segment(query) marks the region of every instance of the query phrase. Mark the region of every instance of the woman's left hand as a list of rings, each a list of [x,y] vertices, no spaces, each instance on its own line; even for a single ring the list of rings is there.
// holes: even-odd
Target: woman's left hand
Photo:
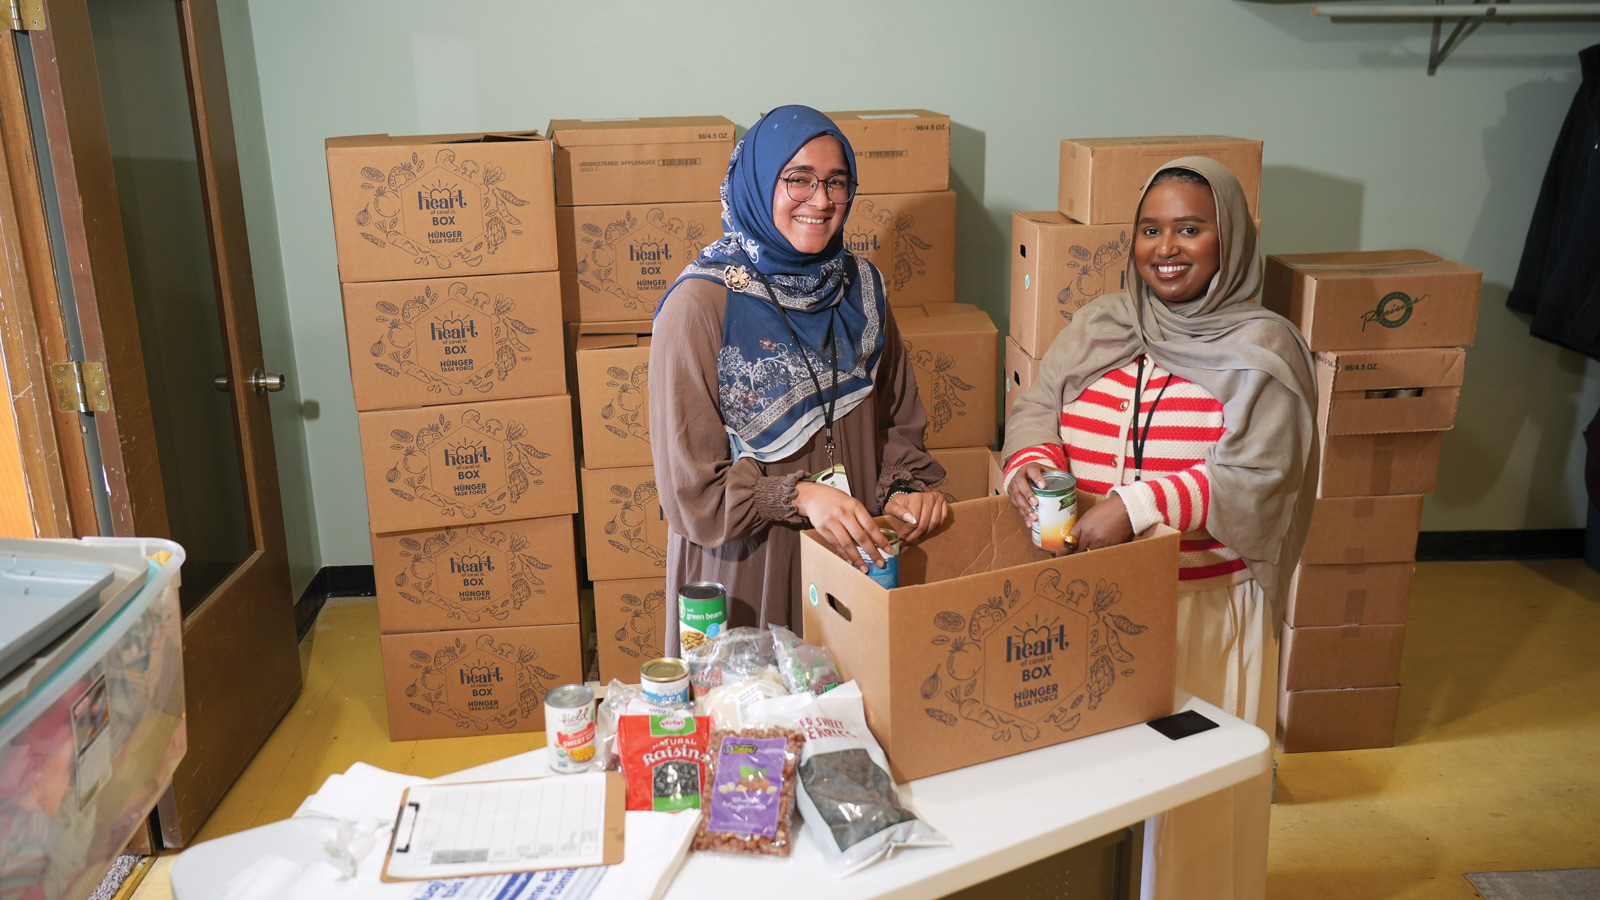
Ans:
[[[1092,550],[1124,543],[1133,537],[1132,523],[1121,496],[1114,494],[1098,502],[1080,517],[1070,533],[1078,537],[1078,550]]]
[[[945,495],[936,491],[897,493],[885,504],[884,514],[913,526],[910,531],[901,533],[901,540],[907,543],[914,542],[942,524],[947,515],[948,505]]]

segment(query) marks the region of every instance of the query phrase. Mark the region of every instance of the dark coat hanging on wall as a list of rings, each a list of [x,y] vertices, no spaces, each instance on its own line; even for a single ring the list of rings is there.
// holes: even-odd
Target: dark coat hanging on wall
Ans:
[[[1532,314],[1531,334],[1600,360],[1600,44],[1579,52],[1582,81],[1559,136],[1540,191],[1518,272],[1506,304],[1512,309]]]

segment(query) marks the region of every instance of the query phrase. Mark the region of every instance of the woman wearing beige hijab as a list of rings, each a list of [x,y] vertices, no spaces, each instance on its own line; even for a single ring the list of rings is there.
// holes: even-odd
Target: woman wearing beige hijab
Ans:
[[[1177,687],[1272,733],[1275,727],[1278,639],[1285,586],[1304,541],[1315,468],[1314,387],[1309,350],[1291,323],[1251,302],[1262,281],[1257,234],[1236,176],[1213,159],[1190,157],[1168,162],[1147,183],[1135,222],[1127,292],[1103,297],[1083,308],[1047,351],[1034,384],[1015,401],[1004,443],[1008,495],[1025,520],[1034,517],[1031,484],[1045,468],[1067,469],[1078,479],[1078,490],[1101,499],[1071,530],[1078,546],[1088,550],[1120,543],[1160,521],[1180,531]],[[1150,821],[1143,896],[1194,899],[1264,896],[1269,778],[1212,795]]]

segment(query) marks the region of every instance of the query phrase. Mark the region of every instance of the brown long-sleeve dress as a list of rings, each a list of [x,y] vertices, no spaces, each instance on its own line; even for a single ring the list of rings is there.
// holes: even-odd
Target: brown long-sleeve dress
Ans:
[[[801,619],[799,531],[810,526],[795,510],[796,482],[830,465],[821,428],[799,453],[780,461],[763,463],[748,457],[734,461],[719,409],[717,360],[722,344],[727,288],[703,279],[687,279],[674,288],[655,321],[650,358],[650,433],[660,503],[668,524],[666,655],[678,656],[677,593],[682,584],[714,580],[728,587],[730,625],[783,625],[798,630]],[[895,479],[905,479],[923,489],[945,477],[943,468],[924,449],[926,412],[918,396],[914,375],[892,315],[884,316],[885,343],[871,395],[834,424],[835,460],[845,465],[853,495],[873,514],[881,514],[885,494]]]

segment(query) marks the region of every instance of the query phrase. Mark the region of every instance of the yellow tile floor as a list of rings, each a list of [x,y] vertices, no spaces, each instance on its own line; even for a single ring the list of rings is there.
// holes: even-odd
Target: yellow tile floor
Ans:
[[[1417,566],[1404,653],[1397,746],[1374,751],[1282,754],[1272,826],[1268,894],[1274,900],[1468,900],[1479,897],[1462,872],[1600,866],[1600,598],[1600,575],[1577,560],[1527,562],[1427,563]],[[390,743],[387,734],[375,607],[370,599],[330,600],[302,648],[304,693],[198,835],[204,840],[287,817],[327,776],[360,761],[406,773],[434,776],[543,746],[543,734]],[[135,900],[168,900],[167,854],[133,893]]]

